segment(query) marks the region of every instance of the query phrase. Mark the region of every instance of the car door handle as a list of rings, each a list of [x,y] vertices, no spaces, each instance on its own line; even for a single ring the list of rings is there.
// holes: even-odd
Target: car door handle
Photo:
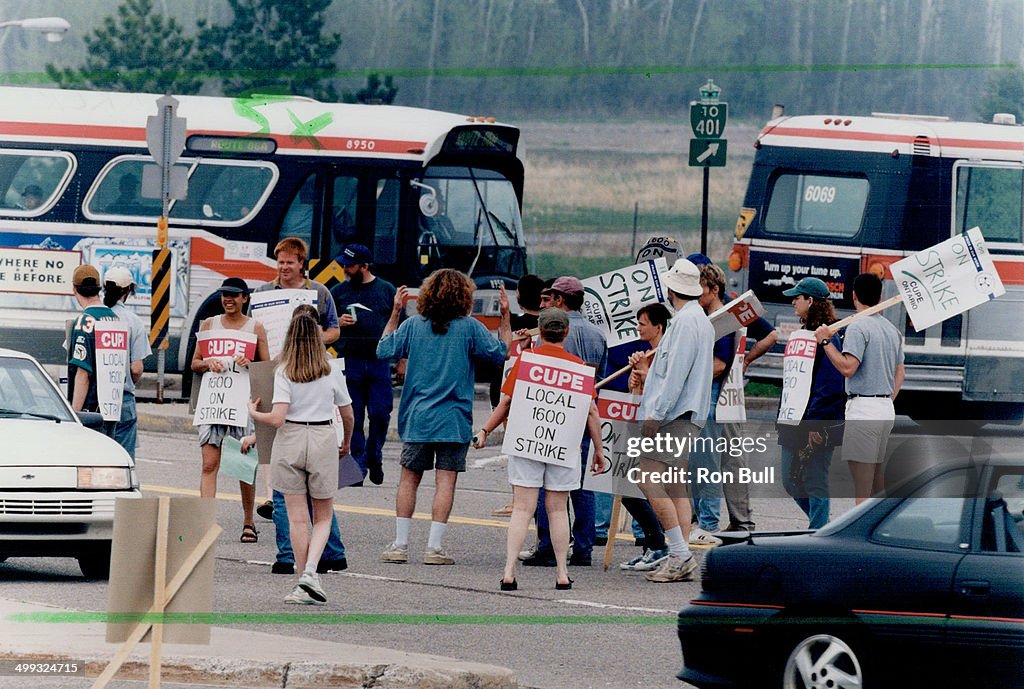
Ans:
[[[965,580],[958,583],[957,591],[959,595],[972,598],[985,597],[990,594],[991,586],[990,581],[980,580]]]

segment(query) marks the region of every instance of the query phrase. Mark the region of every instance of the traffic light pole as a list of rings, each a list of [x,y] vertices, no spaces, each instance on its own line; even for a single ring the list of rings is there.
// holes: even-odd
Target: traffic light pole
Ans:
[[[707,243],[708,229],[709,185],[709,178],[710,168],[706,166],[703,169],[702,209],[701,228],[701,253],[708,256]]]

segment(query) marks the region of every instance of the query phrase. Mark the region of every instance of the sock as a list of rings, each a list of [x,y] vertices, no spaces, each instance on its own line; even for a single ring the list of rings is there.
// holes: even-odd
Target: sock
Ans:
[[[409,533],[412,520],[411,518],[406,518],[396,517],[396,534],[395,543],[399,546],[407,546],[408,544]]]
[[[664,532],[670,555],[674,555],[686,560],[689,554],[688,544],[684,538],[681,527],[678,526]]]
[[[447,526],[446,523],[432,521],[431,524],[428,542],[428,548],[432,548],[437,549],[441,548],[442,539]]]
[[[307,573],[316,574],[316,562],[307,562],[304,571]]]

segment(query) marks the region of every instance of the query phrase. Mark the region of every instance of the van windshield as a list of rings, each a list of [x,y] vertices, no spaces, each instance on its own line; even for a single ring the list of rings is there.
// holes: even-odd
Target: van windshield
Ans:
[[[861,227],[868,196],[869,184],[865,178],[798,174],[783,174],[774,179],[763,229],[770,233],[789,235],[810,235],[848,239],[856,235]]]

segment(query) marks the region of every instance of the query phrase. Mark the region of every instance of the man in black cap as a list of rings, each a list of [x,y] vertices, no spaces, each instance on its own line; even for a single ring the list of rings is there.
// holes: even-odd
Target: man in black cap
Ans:
[[[345,359],[345,373],[355,418],[351,447],[352,455],[373,484],[379,485],[383,482],[382,452],[393,407],[393,396],[389,361],[377,359],[376,349],[392,310],[396,289],[390,282],[371,273],[372,255],[366,245],[349,244],[337,258],[347,277],[346,281],[338,284],[331,291],[339,318],[341,336],[336,344],[339,356]],[[364,419],[369,416],[369,437],[364,432]]]

